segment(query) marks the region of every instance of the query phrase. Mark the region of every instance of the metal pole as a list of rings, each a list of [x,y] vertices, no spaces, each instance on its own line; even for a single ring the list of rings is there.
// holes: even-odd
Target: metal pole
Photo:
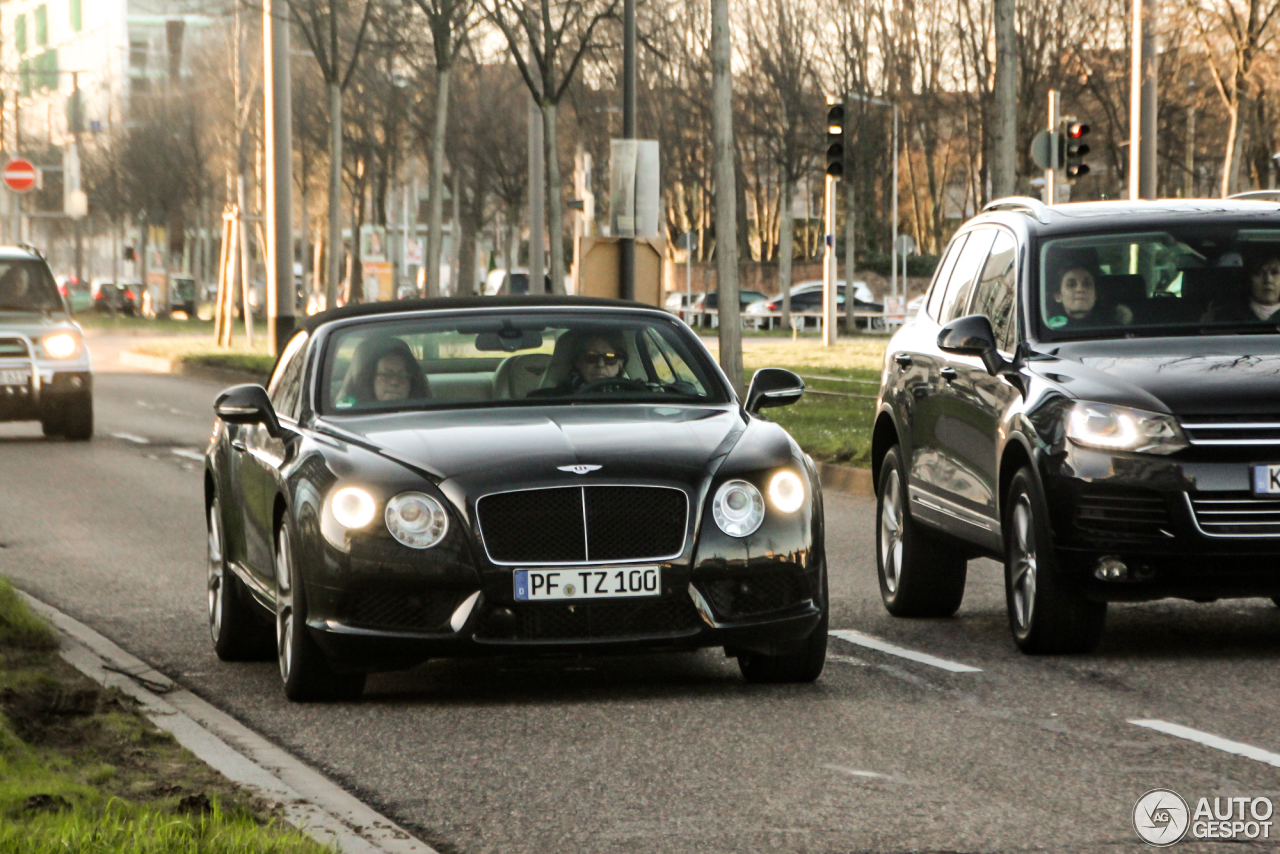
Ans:
[[[1185,155],[1185,169],[1186,173],[1184,195],[1188,198],[1194,198],[1196,194],[1195,168],[1194,163],[1195,141],[1196,108],[1193,104],[1188,110],[1186,132]]]
[[[898,146],[898,106],[896,101],[893,105],[892,142],[893,149],[892,160],[892,192],[891,225],[892,229],[891,252],[891,295],[896,296],[898,292],[896,258],[898,230],[898,187],[899,183]]]
[[[1056,178],[1059,156],[1058,124],[1059,120],[1059,91],[1051,88],[1048,92],[1048,112],[1047,116],[1049,139],[1049,157],[1050,167],[1045,169],[1045,204],[1051,206],[1055,204],[1057,197]]]
[[[994,0],[996,59],[994,87],[995,113],[991,175],[993,199],[1014,195],[1016,179],[1017,93],[1018,63],[1015,24],[1016,0]]]
[[[79,71],[72,71],[72,78],[73,86],[72,97],[74,106],[71,117],[72,144],[75,150],[75,161],[77,169],[75,180],[79,182],[78,166],[82,123],[81,119],[82,113],[79,101],[80,94],[78,82]],[[74,220],[74,257],[75,275],[77,284],[83,283],[83,220],[78,215]],[[77,183],[74,189],[79,190],[81,186]],[[64,180],[72,177],[64,175]]]
[[[543,160],[543,141],[542,112],[537,102],[531,98],[529,103],[528,130],[529,196],[529,295],[539,295],[546,293],[543,276],[544,254],[544,231],[546,176]]]
[[[1142,0],[1142,28],[1141,85],[1140,94],[1141,98],[1139,192],[1139,198],[1154,199],[1158,197],[1157,186],[1157,106],[1156,53],[1156,0]]]
[[[689,312],[692,306],[691,287],[691,265],[693,249],[692,250],[693,231],[685,231],[686,255],[686,282],[685,319],[688,320]]]
[[[1130,91],[1130,136],[1128,174],[1128,197],[1132,200],[1140,198],[1141,146],[1141,132],[1142,44],[1142,0],[1131,0],[1131,58]]]
[[[837,340],[837,310],[835,225],[836,179],[830,175],[826,175],[824,182],[824,238],[823,261],[823,346],[833,346]],[[851,299],[850,293],[846,293],[846,299]]]
[[[636,139],[636,0],[624,0],[623,29],[623,139]],[[620,243],[620,298],[629,300],[635,298],[635,258],[636,246],[634,237],[622,237]]]
[[[264,72],[264,134],[265,138],[267,293],[268,342],[273,355],[281,352],[295,329],[296,299],[293,275],[291,88],[289,60],[289,28],[286,24],[277,26],[274,9],[283,5],[282,0],[263,0]]]

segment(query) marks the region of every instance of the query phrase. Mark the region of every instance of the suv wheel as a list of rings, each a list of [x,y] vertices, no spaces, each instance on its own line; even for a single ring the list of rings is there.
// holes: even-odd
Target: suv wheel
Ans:
[[[92,438],[94,431],[94,414],[92,393],[86,393],[78,396],[72,400],[68,401],[59,421],[60,432],[68,439],[74,441],[86,441]]]
[[[1004,525],[1006,598],[1010,625],[1016,643],[1023,652],[1035,654],[1084,653],[1092,652],[1100,641],[1105,622],[1107,603],[1091,601],[1065,584],[1057,568],[1048,521],[1047,506],[1038,482],[1030,470],[1024,467],[1015,474],[1008,492]]]
[[[963,599],[967,570],[967,560],[963,553],[914,522],[910,513],[904,464],[900,447],[894,445],[883,458],[877,493],[877,566],[882,600],[889,613],[901,617],[949,617],[957,611]]]

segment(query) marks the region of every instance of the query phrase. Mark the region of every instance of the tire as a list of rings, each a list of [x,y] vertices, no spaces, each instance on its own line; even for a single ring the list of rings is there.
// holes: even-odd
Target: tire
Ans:
[[[62,420],[58,414],[52,414],[42,417],[40,421],[43,435],[48,438],[54,438],[63,435],[63,429]]]
[[[1045,500],[1039,484],[1029,468],[1024,467],[1013,476],[1005,502],[1005,575],[1006,597],[1010,626],[1015,642],[1025,654],[1090,653],[1097,647],[1103,632],[1107,607],[1106,602],[1093,602],[1066,584],[1058,570]]]
[[[967,559],[964,553],[915,522],[911,516],[902,450],[894,445],[883,458],[877,493],[876,538],[877,567],[882,600],[887,612],[898,617],[951,617],[959,608],[963,599],[967,574]]]
[[[828,637],[829,619],[829,605],[826,600],[826,585],[824,577],[824,609],[819,624],[798,649],[786,654],[772,656],[745,651],[738,654],[739,671],[747,682],[756,684],[781,683],[809,683],[818,679],[824,669]]]
[[[364,690],[365,673],[338,673],[334,671],[307,629],[305,591],[298,568],[292,557],[291,538],[286,521],[277,533],[276,564],[277,581],[276,614],[276,646],[277,658],[286,696],[291,701],[302,702],[358,699]]]
[[[224,543],[219,500],[215,498],[209,510],[208,525],[208,555],[207,584],[208,612],[211,638],[216,654],[223,661],[245,661],[269,659],[274,648],[270,631],[270,623],[251,601],[249,592],[237,576],[227,568],[223,547]]]
[[[1276,607],[1280,608],[1280,596],[1272,597],[1271,600]]]
[[[60,433],[70,441],[87,441],[92,438],[94,431],[94,415],[92,394],[84,394],[67,403],[58,421]]]

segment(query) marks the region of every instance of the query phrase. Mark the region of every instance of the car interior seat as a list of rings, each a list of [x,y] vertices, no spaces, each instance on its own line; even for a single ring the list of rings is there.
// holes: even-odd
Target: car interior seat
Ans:
[[[536,353],[514,354],[504,360],[494,375],[494,399],[521,399],[527,396],[530,391],[541,387],[553,354]]]

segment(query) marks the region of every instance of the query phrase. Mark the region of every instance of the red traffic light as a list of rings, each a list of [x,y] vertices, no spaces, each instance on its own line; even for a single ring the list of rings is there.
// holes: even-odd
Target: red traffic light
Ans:
[[[1067,136],[1071,139],[1079,139],[1089,134],[1091,129],[1089,125],[1082,123],[1070,123],[1067,128]]]

